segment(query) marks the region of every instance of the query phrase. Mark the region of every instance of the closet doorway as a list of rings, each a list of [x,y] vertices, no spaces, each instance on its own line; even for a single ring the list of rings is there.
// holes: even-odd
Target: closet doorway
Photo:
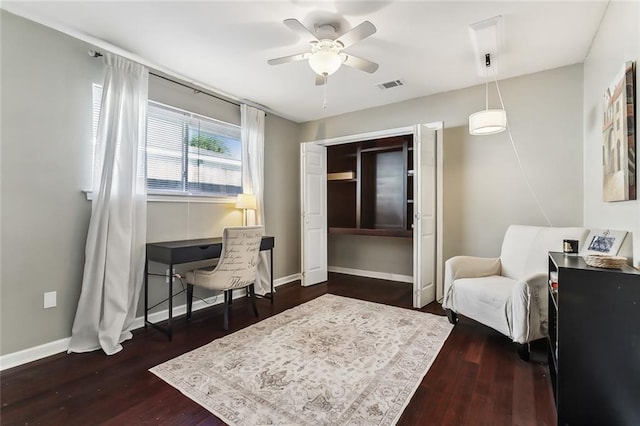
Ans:
[[[363,235],[380,237],[389,236],[411,239],[412,272],[405,279],[413,283],[413,306],[419,308],[442,296],[442,122],[407,127],[301,143],[301,225],[302,285],[307,286],[326,281],[328,276],[328,235]],[[332,204],[328,210],[328,195]]]

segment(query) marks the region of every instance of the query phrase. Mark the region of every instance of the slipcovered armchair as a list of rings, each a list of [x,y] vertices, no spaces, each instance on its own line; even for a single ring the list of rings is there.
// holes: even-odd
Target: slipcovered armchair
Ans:
[[[509,338],[516,343],[520,357],[525,360],[529,359],[529,342],[547,336],[548,332],[548,293],[547,289],[548,259],[548,251],[562,251],[563,239],[578,240],[581,248],[588,236],[588,229],[576,227],[547,227],[511,225],[504,236],[500,258],[485,258],[466,256],[457,256],[447,260],[445,266],[443,306],[451,323],[457,323],[457,313],[491,327]]]

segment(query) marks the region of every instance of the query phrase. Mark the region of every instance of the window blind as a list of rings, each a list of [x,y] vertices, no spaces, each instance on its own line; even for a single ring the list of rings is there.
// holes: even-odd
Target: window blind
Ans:
[[[149,101],[147,115],[146,166],[148,194],[157,194],[219,196],[234,196],[242,192],[241,135],[240,127],[200,115],[155,102]],[[102,87],[93,85],[93,122],[94,148],[93,156],[95,162],[95,143],[100,107]]]

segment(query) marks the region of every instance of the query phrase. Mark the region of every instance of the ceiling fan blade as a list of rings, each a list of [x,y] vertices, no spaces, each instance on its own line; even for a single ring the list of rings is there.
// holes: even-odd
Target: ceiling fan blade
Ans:
[[[352,30],[341,36],[335,41],[337,41],[343,44],[344,48],[346,48],[354,44],[359,41],[364,39],[370,36],[376,32],[376,28],[370,21],[365,21],[360,24],[352,29]]]
[[[303,53],[298,54],[282,57],[276,58],[268,60],[268,64],[272,65],[276,65],[280,64],[293,62],[300,61],[308,59],[308,58],[310,54],[309,52],[305,52]]]
[[[318,41],[316,35],[306,27],[299,21],[293,18],[284,19],[283,23],[289,28],[293,31],[297,33],[305,42]]]
[[[325,80],[326,78],[325,76],[317,75],[316,74],[315,80],[315,84],[316,86],[320,86],[325,84]]]
[[[378,64],[343,52],[341,55],[343,55],[346,57],[343,63],[348,66],[370,73],[374,73],[378,69],[379,65]]]

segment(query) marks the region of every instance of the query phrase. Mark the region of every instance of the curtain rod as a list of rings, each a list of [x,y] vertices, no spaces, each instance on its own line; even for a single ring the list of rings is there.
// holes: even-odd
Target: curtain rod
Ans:
[[[153,76],[170,82],[192,90],[196,93],[200,93],[228,103],[239,107],[240,105],[239,103],[220,97],[210,93],[206,92],[183,83],[161,75],[154,73],[150,71],[149,74]]]
[[[196,93],[200,93],[228,103],[239,107],[240,103],[235,102],[225,98],[215,95],[193,87],[181,82],[167,77],[153,72],[149,71],[149,74],[153,76],[170,82],[192,90]],[[98,58],[103,56],[103,54],[97,51],[89,50],[88,54],[94,58]]]

